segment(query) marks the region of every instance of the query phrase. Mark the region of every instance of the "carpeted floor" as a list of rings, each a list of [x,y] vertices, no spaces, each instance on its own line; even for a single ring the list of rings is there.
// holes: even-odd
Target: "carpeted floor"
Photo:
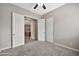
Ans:
[[[78,56],[79,54],[79,53],[65,48],[61,47],[58,46],[52,43],[47,42],[35,41],[36,42],[32,42],[22,46],[17,47],[12,49],[12,48],[5,50],[1,52],[0,51],[0,56]]]

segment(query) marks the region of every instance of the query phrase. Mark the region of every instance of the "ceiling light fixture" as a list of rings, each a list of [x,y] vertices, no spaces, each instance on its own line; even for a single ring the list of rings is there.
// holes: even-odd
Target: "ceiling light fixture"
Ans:
[[[35,10],[38,6],[40,6],[44,9],[46,9],[46,5],[45,7],[44,3],[37,3],[34,7]]]

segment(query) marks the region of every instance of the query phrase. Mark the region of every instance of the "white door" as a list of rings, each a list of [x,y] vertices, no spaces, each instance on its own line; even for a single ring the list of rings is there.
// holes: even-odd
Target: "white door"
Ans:
[[[38,22],[38,40],[41,41],[45,41],[45,19],[39,19]]]
[[[53,42],[53,17],[49,18],[46,20],[46,40],[50,42]]]
[[[12,39],[13,37],[12,42],[12,47],[16,47],[24,44],[24,16],[20,14],[15,13],[11,14],[13,15],[13,20],[12,18],[13,26],[12,37],[13,35]]]

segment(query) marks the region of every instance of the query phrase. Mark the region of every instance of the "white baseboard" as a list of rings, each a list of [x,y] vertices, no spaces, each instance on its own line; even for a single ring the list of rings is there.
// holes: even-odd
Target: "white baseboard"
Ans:
[[[0,52],[6,49],[8,49],[12,47],[10,46],[3,48],[0,49]]]
[[[54,42],[54,44],[65,48],[78,52],[79,52],[79,50],[74,48],[69,47],[58,43]]]
[[[54,41],[45,40],[48,42],[53,43]]]

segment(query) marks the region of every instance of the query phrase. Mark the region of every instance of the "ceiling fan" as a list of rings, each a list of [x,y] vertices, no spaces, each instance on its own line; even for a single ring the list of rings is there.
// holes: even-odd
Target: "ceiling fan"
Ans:
[[[46,6],[43,4],[41,4],[37,3],[34,7],[33,9],[35,9],[39,6],[40,6],[44,9],[46,9]]]

